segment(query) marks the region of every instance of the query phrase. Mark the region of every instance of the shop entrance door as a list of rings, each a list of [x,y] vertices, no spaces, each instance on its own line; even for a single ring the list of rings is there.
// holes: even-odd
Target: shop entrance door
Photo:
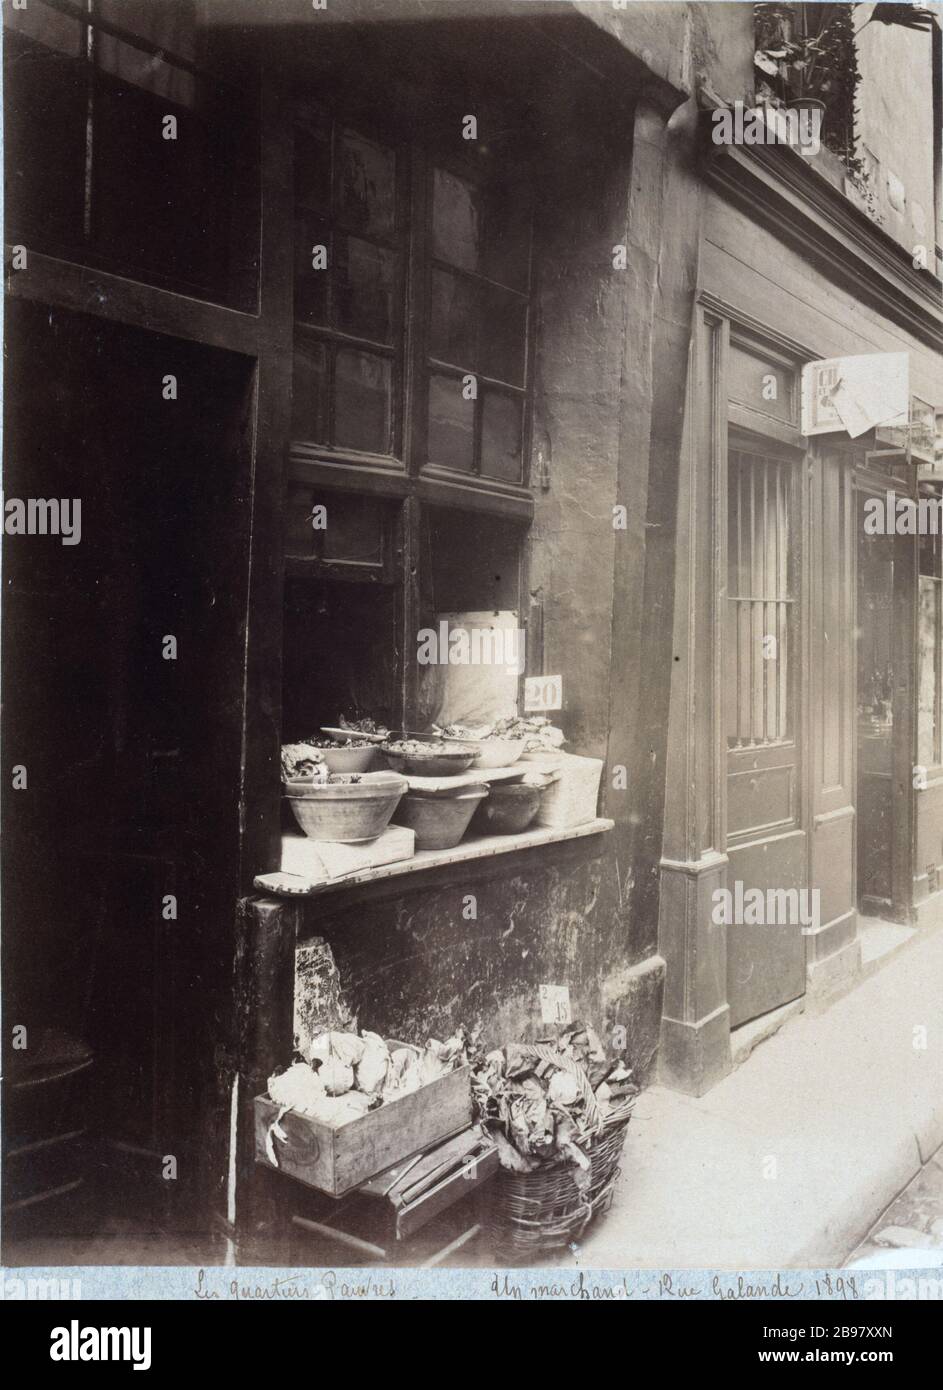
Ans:
[[[727,987],[732,1027],[802,995],[805,988],[805,942],[797,912],[807,881],[807,835],[801,823],[801,731],[799,671],[800,497],[797,463],[768,444],[750,444],[746,439],[728,455],[727,602],[723,673],[726,696],[728,889],[733,918],[727,927]]]
[[[905,914],[909,858],[912,758],[910,753],[913,646],[911,599],[913,558],[911,537],[865,533],[867,501],[877,497],[885,514],[886,487],[859,486],[857,501],[857,891],[859,909],[863,914],[901,920]]]

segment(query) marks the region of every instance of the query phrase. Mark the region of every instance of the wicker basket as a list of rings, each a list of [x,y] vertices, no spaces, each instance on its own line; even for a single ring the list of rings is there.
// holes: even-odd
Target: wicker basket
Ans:
[[[618,1166],[632,1109],[631,1103],[601,1120],[598,1130],[581,1147],[591,1163],[589,1185],[578,1187],[572,1163],[552,1163],[525,1174],[501,1169],[484,1190],[484,1221],[496,1256],[508,1263],[526,1263],[578,1241],[594,1217],[608,1209],[619,1170]]]

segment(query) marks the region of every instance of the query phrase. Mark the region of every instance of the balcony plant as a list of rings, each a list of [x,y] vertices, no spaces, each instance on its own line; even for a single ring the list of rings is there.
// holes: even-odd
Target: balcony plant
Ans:
[[[858,33],[874,22],[928,32],[936,22],[932,12],[912,4],[877,3],[864,23],[855,26],[854,12],[865,7],[848,4],[810,4],[758,3],[754,5],[755,63],[758,74],[757,99],[771,105],[816,105],[823,110],[822,142],[840,157],[864,202],[869,205],[874,202],[867,169],[858,156],[856,137],[857,95],[860,78],[856,41]]]

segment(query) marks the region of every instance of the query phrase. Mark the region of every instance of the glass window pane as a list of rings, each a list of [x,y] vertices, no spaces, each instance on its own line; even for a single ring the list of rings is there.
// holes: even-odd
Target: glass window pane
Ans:
[[[147,39],[176,56],[195,61],[197,56],[194,5],[188,0],[179,0],[174,4],[154,4],[154,0],[96,0],[92,10],[96,16],[122,30]]]
[[[196,80],[193,74],[142,50],[102,32],[95,32],[95,61],[99,70],[125,83],[132,85],[176,104],[192,108],[196,103]]]
[[[484,301],[480,337],[478,368],[486,375],[514,385],[523,385],[526,341],[526,306],[523,300],[494,286],[486,286],[483,290]]]
[[[521,482],[522,422],[522,404],[520,399],[489,390],[485,393],[483,405],[481,451],[481,473],[487,476],[515,483]]]
[[[7,0],[2,11],[4,26],[57,51],[76,57],[84,55],[83,41],[86,30],[79,22],[41,3],[30,3],[24,8],[14,9],[11,2]]]
[[[371,497],[346,496],[330,493],[317,499],[327,510],[327,524],[321,535],[323,543],[321,554],[324,560],[354,565],[381,565],[383,557],[383,526],[388,504]]]
[[[4,31],[4,110],[5,206],[8,240],[23,242],[43,251],[82,244],[85,201],[85,128],[88,104],[87,81],[81,63],[64,60],[57,49],[68,51],[70,35],[36,25],[43,46],[12,33]],[[8,3],[2,7],[5,25],[27,14],[35,18],[44,7],[38,4],[25,11],[13,11]]]
[[[339,349],[336,356],[335,373],[335,415],[334,442],[337,446],[384,454],[391,451],[391,373],[389,361],[375,355],[348,349]]]
[[[326,327],[329,321],[329,287],[332,259],[331,238],[325,223],[312,216],[298,216],[295,222],[294,312],[296,320]],[[327,268],[315,269],[315,247],[325,247]]]
[[[340,140],[339,156],[340,164],[338,198],[338,216],[343,225],[381,236],[393,235],[395,220],[395,157],[392,151],[351,132],[345,132]]]
[[[433,358],[470,371],[478,370],[477,350],[480,309],[480,287],[474,282],[446,271],[434,270],[431,277],[430,332],[430,354]]]
[[[295,197],[297,202],[328,215],[331,207],[331,157],[330,124],[316,107],[306,105],[297,108],[294,145]]]
[[[395,257],[391,250],[354,237],[343,238],[337,238],[338,264],[336,274],[337,299],[336,320],[337,327],[353,335],[368,338],[377,342],[390,343],[392,335],[393,301],[395,274]]]
[[[526,290],[528,284],[531,228],[531,214],[526,194],[518,184],[496,184],[489,188],[487,208],[484,260],[484,273],[490,278],[522,291]]]
[[[328,443],[327,414],[326,406],[327,394],[327,351],[323,344],[296,341],[294,359],[292,413],[292,437],[298,440],[319,443]]]
[[[435,169],[433,183],[433,253],[438,258],[465,270],[478,271],[480,256],[480,212],[478,191],[471,183],[441,169]]]
[[[215,155],[216,135],[197,114],[178,111],[177,140],[168,142],[155,135],[160,107],[152,94],[129,82],[101,79],[96,83],[91,197],[93,234],[96,252],[117,268],[147,272],[182,286],[216,284],[224,265],[226,225],[213,188],[212,170],[219,167]]]
[[[463,399],[462,384],[459,378],[434,374],[430,376],[429,391],[428,430],[427,450],[429,461],[463,471],[472,471],[474,464],[474,401]]]

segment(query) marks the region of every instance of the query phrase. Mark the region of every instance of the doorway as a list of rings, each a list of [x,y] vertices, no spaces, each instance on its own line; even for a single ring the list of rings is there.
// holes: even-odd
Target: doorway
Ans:
[[[201,1167],[200,1097],[209,1093],[221,996],[230,986],[218,963],[227,959],[237,888],[237,845],[248,516],[248,475],[253,363],[231,353],[16,300],[7,309],[5,422],[17,448],[4,451],[6,495],[78,499],[81,519],[74,546],[47,535],[4,535],[3,729],[10,760],[28,766],[28,794],[4,789],[4,967],[12,1016],[38,1041],[59,1030],[93,1057],[92,1101],[83,1113],[82,1164],[69,1149],[46,1163],[42,1193],[8,1184],[3,1198],[30,1236],[120,1229],[144,1231],[190,1224],[204,1178]],[[160,387],[168,372],[179,385],[179,398],[167,402]],[[164,1156],[180,1165],[169,1182]]]
[[[727,994],[732,1028],[801,996],[805,988],[805,943],[797,921],[781,906],[807,887],[808,838],[802,820],[801,776],[802,728],[800,683],[801,498],[796,457],[767,440],[732,437],[727,470],[727,588],[724,662],[727,758],[726,799],[728,889],[732,895],[733,917],[727,932]],[[764,905],[739,911],[736,904],[761,897]]]
[[[867,532],[865,524],[869,512],[893,513],[894,487],[859,480],[856,502],[857,615],[856,632],[857,781],[856,790],[857,846],[857,902],[860,913],[900,921],[906,920],[909,895],[912,798],[913,674],[912,537]],[[873,498],[882,505],[874,510]]]

